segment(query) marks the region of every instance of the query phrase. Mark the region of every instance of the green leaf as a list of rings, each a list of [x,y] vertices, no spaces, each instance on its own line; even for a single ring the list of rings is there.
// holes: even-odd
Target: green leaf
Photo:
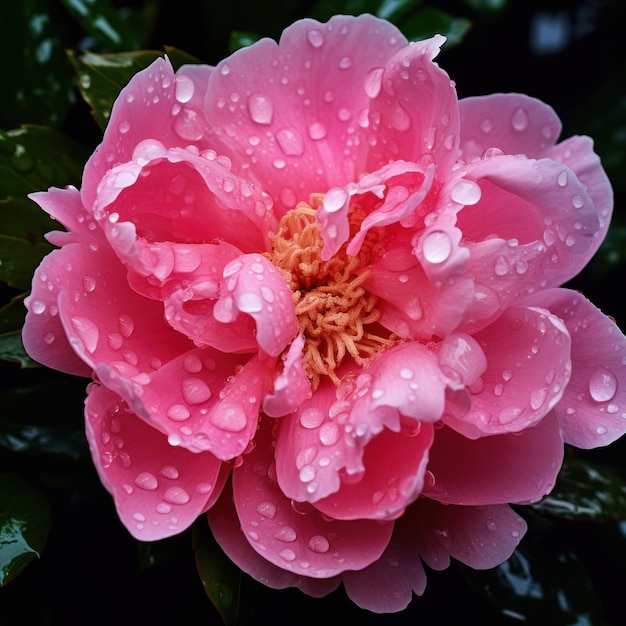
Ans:
[[[229,44],[229,53],[233,53],[237,50],[251,45],[261,38],[260,34],[247,31],[234,31],[230,33]]]
[[[589,626],[600,623],[597,620],[600,610],[597,595],[585,569],[575,554],[553,540],[543,542],[532,551],[527,548],[516,550],[509,560],[492,570],[479,571],[462,568],[471,586],[487,598],[501,614],[523,623],[534,624],[549,624],[553,626]]]
[[[0,202],[0,280],[16,288],[24,291],[29,289],[33,273],[43,257],[52,250],[52,246],[45,241],[44,235],[52,230],[59,230],[59,225],[48,217],[48,215],[30,200],[14,198]]]
[[[446,45],[448,48],[459,44],[471,28],[471,22],[464,18],[455,17],[439,9],[431,7],[425,7],[415,13],[409,18],[398,23],[397,25],[407,38],[412,41],[422,40],[437,34],[444,35],[447,39]]]
[[[140,48],[140,41],[139,32],[128,19],[128,15],[124,12],[114,8],[109,0],[62,0],[63,4],[90,36],[101,42],[111,51],[134,50]]]
[[[143,51],[127,53],[107,54],[96,54],[88,52],[78,57],[70,50],[69,58],[78,76],[80,89],[82,96],[92,109],[92,115],[101,128],[105,128],[109,118],[113,104],[120,92],[137,72],[146,68],[158,58],[164,56],[164,52],[152,51]]]
[[[532,506],[535,510],[561,518],[598,521],[626,519],[626,482],[618,476],[587,461],[568,456],[565,461],[556,483],[555,487],[551,493],[538,503]]]
[[[0,109],[0,128],[13,128],[24,122],[58,126],[64,121],[67,112],[74,101],[74,79],[71,67],[66,60],[65,49],[69,44],[65,36],[66,21],[65,12],[57,3],[46,0],[25,0],[18,2],[3,2],[0,24],[0,35],[5,53],[2,78],[2,93],[6,95]]]
[[[253,608],[249,592],[244,601],[242,597],[244,588],[251,593],[243,573],[226,556],[211,534],[206,517],[202,516],[195,523],[192,528],[192,538],[197,568],[206,593],[210,600],[217,610],[226,626],[234,626],[245,623]]]
[[[45,545],[51,524],[51,517],[49,505],[41,493],[30,484],[17,476],[10,474],[0,474],[0,586],[4,586],[12,580],[35,558],[39,558]]]
[[[50,128],[39,126],[25,126],[8,132],[0,131],[0,193],[3,198],[24,196],[36,190],[45,190],[51,186],[61,187],[72,184],[79,186],[85,155],[84,149],[61,133]]]

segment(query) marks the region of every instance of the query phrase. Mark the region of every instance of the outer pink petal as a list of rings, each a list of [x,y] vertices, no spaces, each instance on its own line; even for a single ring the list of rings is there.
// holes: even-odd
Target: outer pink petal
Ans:
[[[463,232],[470,255],[467,271],[474,275],[480,297],[468,312],[467,319],[475,324],[486,323],[517,297],[532,293],[537,287],[556,286],[571,278],[581,270],[590,258],[599,224],[597,213],[592,201],[583,185],[565,165],[548,159],[536,161],[510,156],[495,156],[469,164],[465,177],[481,186],[481,199],[474,205],[458,212],[457,227]]]
[[[490,148],[496,148],[509,155],[523,154],[530,158],[540,158],[546,156],[546,152],[553,147],[560,134],[562,126],[558,117],[552,107],[534,98],[522,94],[510,93],[464,98],[459,101],[459,107],[461,126],[459,151],[462,159],[467,162],[480,157]]]
[[[159,139],[147,139],[135,146],[129,161],[117,165],[104,172],[92,205],[87,205],[101,225],[113,247],[129,265],[137,265],[137,258],[142,251],[136,242],[137,237],[150,243],[157,241],[205,243],[223,239],[245,251],[263,250],[267,247],[269,232],[277,226],[271,210],[272,201],[263,191],[230,172],[230,161],[210,150],[200,154],[195,146],[167,148]]]
[[[599,157],[593,152],[593,141],[589,137],[577,136],[568,139],[549,150],[547,156],[557,161],[561,161],[570,168],[585,187],[597,210],[600,222],[600,227],[595,237],[590,253],[594,253],[603,241],[608,230],[613,209],[613,191],[609,180],[602,166]]]
[[[199,66],[192,70],[186,68],[176,75],[168,59],[157,59],[151,66],[135,75],[117,98],[101,144],[88,161],[84,173],[81,194],[86,207],[91,207],[95,201],[99,184],[106,172],[117,165],[131,161],[135,147],[144,141],[158,139],[166,148],[195,145],[201,149],[207,147],[206,142],[207,123],[197,105],[205,90],[208,76],[213,69],[206,66]]]
[[[545,307],[563,320],[570,334],[572,342],[571,352],[572,374],[562,399],[555,407],[555,412],[560,420],[564,441],[578,447],[587,449],[610,444],[626,433],[626,387],[621,382],[626,378],[626,338],[612,319],[603,314],[579,293],[564,289],[541,291],[525,300],[526,304]]]
[[[183,449],[170,446],[163,435],[146,424],[129,410],[120,397],[102,386],[93,384],[90,388],[85,410],[87,436],[95,465],[103,483],[113,496],[120,519],[135,538],[146,541],[156,540],[180,533],[191,524],[215,496],[214,489],[221,490],[224,480],[220,473],[222,462],[209,453],[193,454]]]
[[[404,512],[405,508],[419,496],[424,486],[425,471],[428,461],[428,452],[433,440],[433,424],[421,423],[410,433],[394,433],[386,429],[370,440],[364,449],[363,458],[364,474],[354,484],[349,477],[343,483],[338,491],[315,503],[316,509],[337,519],[395,519]]]
[[[188,352],[164,365],[140,385],[130,382],[104,366],[97,367],[96,372],[102,383],[122,396],[137,415],[167,435],[170,445],[181,446],[193,452],[209,451],[221,460],[230,460],[244,453],[256,432],[262,398],[269,388],[272,364],[254,357],[246,362],[246,357],[226,355],[207,348]]]
[[[507,506],[471,507],[444,506],[427,499],[419,499],[396,523],[389,545],[379,560],[361,571],[344,573],[343,580],[348,595],[360,607],[378,613],[396,612],[405,608],[410,602],[414,593],[422,595],[426,586],[426,575],[422,562],[423,558],[433,569],[442,570],[450,565],[450,555],[475,569],[486,569],[502,563],[510,556],[526,530],[525,522]]]
[[[537,501],[552,489],[563,460],[563,443],[557,418],[552,414],[545,418],[536,426],[515,434],[499,435],[470,440],[446,427],[436,432],[435,441],[431,449],[428,470],[434,475],[434,485],[424,494],[443,503],[467,505],[483,505],[507,503],[527,503]]]
[[[377,82],[376,77],[390,58],[407,44],[406,40],[395,27],[370,15],[356,17],[334,16],[326,25],[309,19],[298,21],[283,32],[279,45],[267,38],[237,52],[219,64],[211,77],[205,107],[206,118],[212,123],[211,131],[225,153],[232,157],[235,171],[258,182],[279,202],[279,211],[291,208],[300,200],[308,201],[310,194],[355,180],[365,170],[366,141],[369,99]]]
[[[440,371],[436,356],[418,343],[401,345],[385,352],[357,376],[344,375],[342,384],[337,390],[330,384],[320,386],[309,400],[303,403],[295,414],[282,421],[276,444],[277,475],[280,486],[288,496],[298,501],[311,501],[328,515],[345,519],[393,516],[417,495],[422,487],[424,465],[432,438],[431,424],[439,419],[444,410],[446,378]],[[389,453],[395,448],[405,450],[404,454]]]
[[[330,520],[314,509],[296,511],[292,505],[291,499],[285,496],[276,483],[270,425],[264,424],[256,435],[256,447],[244,459],[243,463],[233,471],[233,489],[235,505],[244,535],[254,550],[275,565],[300,575],[318,578],[329,578],[347,570],[360,569],[378,559],[388,543],[394,523],[369,520],[342,521]]]
[[[311,385],[303,366],[302,351],[304,344],[304,338],[298,335],[283,356],[283,371],[274,382],[273,393],[266,395],[263,401],[263,412],[272,417],[285,416],[298,408],[311,393]]]
[[[384,73],[378,82],[378,92],[372,101],[370,109],[371,133],[373,146],[368,159],[368,171],[375,171],[392,160],[402,159],[419,163],[423,168],[434,162],[437,167],[437,180],[445,182],[457,157],[459,124],[456,91],[447,74],[433,61],[445,39],[438,35],[430,39],[414,43],[400,51],[386,66]]]
[[[34,274],[31,293],[24,302],[28,310],[22,332],[22,340],[27,353],[36,361],[60,371],[80,376],[90,376],[92,368],[73,349],[65,332],[59,313],[59,297],[66,287],[67,266],[71,267],[77,258],[90,253],[80,244],[71,244],[60,250],[54,250],[44,258]]]
[[[298,327],[292,293],[283,276],[271,262],[261,254],[247,254],[236,259],[225,265],[219,297],[213,310],[213,314],[218,321],[227,324],[239,324],[240,314],[250,315],[256,322],[256,340],[260,348],[268,354],[276,358],[294,338]]]
[[[317,579],[299,575],[275,565],[256,552],[244,538],[237,513],[232,500],[232,490],[229,483],[217,504],[208,511],[208,518],[210,526],[215,538],[230,559],[241,569],[266,586],[276,589],[283,589],[289,587],[298,587],[305,593],[314,597],[321,597],[329,593],[337,588],[341,580],[339,575],[334,577]]]
[[[509,558],[525,533],[527,526],[523,519],[506,505],[481,506],[464,506],[442,505],[426,498],[419,500],[407,513],[399,532],[407,544],[413,543],[428,566],[436,570],[443,570],[450,565],[450,556],[475,569],[489,569],[502,563]]]
[[[571,375],[570,336],[561,320],[544,309],[514,305],[508,309],[491,325],[473,337],[481,346],[486,358],[487,366],[482,378],[470,384],[472,404],[468,413],[459,420],[451,418],[445,420],[451,427],[469,437],[474,438],[486,434],[499,434],[521,431],[538,423],[560,400]]]

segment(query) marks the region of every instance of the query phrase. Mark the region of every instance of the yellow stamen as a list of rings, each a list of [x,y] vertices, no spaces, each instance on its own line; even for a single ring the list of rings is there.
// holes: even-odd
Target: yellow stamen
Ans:
[[[359,272],[370,260],[372,248],[377,239],[376,229],[370,230],[357,256],[353,257],[345,254],[345,244],[328,262],[321,259],[323,243],[316,217],[317,211],[323,199],[323,195],[313,195],[310,205],[302,202],[283,216],[272,242],[272,252],[266,256],[283,272],[292,290],[296,314],[299,320],[299,331],[305,338],[303,361],[314,390],[319,384],[321,376],[328,376],[338,385],[339,379],[335,372],[347,354],[360,366],[371,356],[393,342],[392,335],[378,325],[368,328],[379,320],[380,313],[376,307],[378,297],[368,292],[363,286],[369,276],[369,271]],[[364,216],[353,210],[349,217],[352,235],[358,230]]]

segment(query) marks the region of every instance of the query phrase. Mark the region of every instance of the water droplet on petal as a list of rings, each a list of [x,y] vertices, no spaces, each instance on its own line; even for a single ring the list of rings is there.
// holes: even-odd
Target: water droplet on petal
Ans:
[[[309,135],[311,139],[317,141],[325,138],[327,134],[327,129],[323,124],[315,122],[311,124],[308,128]]]
[[[382,85],[382,81],[384,70],[384,68],[380,67],[379,68],[375,68],[367,72],[364,82],[364,89],[369,98],[375,98],[379,95]]]
[[[466,206],[470,206],[475,204],[481,199],[481,189],[475,182],[468,180],[461,180],[451,189],[451,198],[453,201]]]
[[[99,331],[95,323],[88,319],[83,317],[71,317],[71,322],[77,334],[83,343],[87,351],[92,354],[96,349],[99,337]]]
[[[528,115],[522,107],[518,107],[513,113],[511,119],[511,124],[514,130],[521,132],[527,128],[528,124]]]
[[[423,253],[426,260],[431,263],[436,264],[446,261],[450,256],[452,249],[452,243],[448,234],[443,231],[439,231],[435,230],[430,232],[425,238],[422,244]]]
[[[142,489],[150,491],[155,491],[158,487],[158,480],[152,473],[148,472],[141,472],[135,479],[135,485]]]
[[[169,418],[174,421],[185,421],[190,417],[190,413],[186,407],[179,404],[175,404],[170,407],[166,413]]]
[[[187,103],[193,96],[195,89],[193,81],[189,76],[182,74],[178,74],[175,78],[175,98],[180,103]]]
[[[311,429],[316,428],[320,426],[324,420],[324,415],[322,411],[316,408],[308,408],[301,414],[300,418],[300,422],[303,427]]]
[[[247,423],[246,415],[242,408],[238,405],[220,403],[214,410],[210,418],[211,423],[222,430],[233,432],[238,432],[244,429]]]
[[[312,29],[307,32],[307,37],[309,44],[315,48],[319,48],[324,45],[325,39],[324,34],[320,30]]]
[[[557,179],[557,183],[560,187],[564,187],[567,185],[568,181],[568,174],[567,170],[563,170],[558,174]]]
[[[617,380],[614,374],[603,367],[597,367],[592,374],[589,383],[589,391],[592,398],[598,402],[605,402],[610,400],[614,397],[617,390]]]
[[[190,500],[190,496],[183,488],[179,487],[170,487],[165,493],[163,497],[164,501],[170,504],[182,505],[188,503]]]
[[[302,137],[296,130],[284,128],[278,131],[276,135],[277,142],[284,153],[289,156],[301,156],[304,152],[304,143]]]
[[[257,512],[264,517],[269,519],[273,519],[277,512],[277,507],[273,503],[269,502],[261,502],[257,507]]]
[[[46,308],[46,306],[44,302],[40,300],[35,299],[30,302],[30,311],[35,314],[39,315],[45,312]]]
[[[329,542],[327,538],[321,535],[315,535],[310,538],[308,544],[308,548],[312,551],[321,554],[327,553],[330,547]]]
[[[268,125],[272,122],[273,116],[273,102],[267,97],[260,94],[252,94],[248,99],[248,111],[253,121],[259,124]]]
[[[198,378],[188,378],[182,382],[182,395],[186,402],[190,404],[200,404],[209,400],[212,394],[208,385],[202,380]]]
[[[340,187],[336,187],[328,191],[324,197],[323,204],[324,209],[329,213],[333,213],[343,208],[348,199],[348,194],[344,188]]]

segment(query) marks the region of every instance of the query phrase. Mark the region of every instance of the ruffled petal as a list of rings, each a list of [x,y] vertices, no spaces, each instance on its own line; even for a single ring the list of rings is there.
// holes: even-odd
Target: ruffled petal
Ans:
[[[552,490],[563,459],[563,443],[558,420],[551,413],[536,426],[514,434],[498,435],[471,440],[446,427],[437,431],[434,444],[431,448],[428,469],[434,477],[434,484],[425,493],[428,497],[447,504],[482,505],[509,503],[524,504],[537,501]]]
[[[254,550],[273,564],[297,574],[317,578],[329,578],[347,570],[360,569],[378,559],[389,541],[394,523],[369,520],[342,521],[329,519],[311,507],[295,510],[290,499],[281,490],[275,480],[275,472],[270,434],[271,424],[262,424],[256,436],[256,447],[244,458],[244,462],[233,471],[233,488],[234,500],[243,533]]]
[[[475,569],[489,569],[502,563],[510,557],[527,530],[527,526],[523,519],[506,505],[481,506],[466,506],[442,505],[427,498],[419,500],[407,513],[398,532],[404,539],[405,544],[415,545],[425,563],[434,570],[444,570],[450,565],[450,556]]]
[[[87,437],[95,466],[103,483],[113,496],[120,519],[135,538],[144,541],[156,540],[178,534],[191,525],[222,489],[226,476],[221,472],[222,462],[209,453],[196,454],[169,445],[165,437],[131,412],[120,397],[103,386],[94,384],[90,387],[85,409]]]
[[[508,309],[490,326],[473,336],[484,352],[487,366],[481,378],[470,384],[471,408],[460,420],[449,417],[443,418],[448,425],[472,439],[487,434],[501,434],[509,432],[518,432],[536,424],[559,402],[570,378],[572,363],[570,352],[571,341],[569,333],[560,319],[545,309],[521,306],[513,306]]]
[[[497,149],[506,154],[513,155],[523,154],[530,158],[540,158],[546,156],[546,152],[553,147],[561,132],[562,125],[554,110],[548,105],[537,99],[522,94],[508,93],[465,98],[459,100],[459,108],[461,123],[459,154],[466,163],[479,158],[489,149]]]
[[[263,401],[263,412],[269,416],[274,417],[284,416],[296,410],[311,393],[311,384],[304,370],[302,352],[304,341],[301,336],[295,338],[288,350],[283,356],[283,371],[274,382],[273,393],[266,395]]]
[[[292,293],[286,281],[273,264],[261,254],[243,255],[227,264],[223,272],[224,280],[221,286],[219,297],[213,310],[213,314],[217,320],[225,324],[237,324],[241,313],[253,318],[256,324],[255,338],[260,348],[271,356],[278,356],[294,338],[298,327]]]
[[[245,452],[256,432],[262,398],[269,388],[272,369],[271,363],[254,358],[223,354],[207,348],[188,352],[165,364],[139,384],[121,377],[114,370],[103,365],[96,367],[96,373],[103,384],[123,397],[137,415],[166,435],[171,446],[181,446],[193,452],[209,451],[221,460],[231,460]]]
[[[566,140],[549,150],[547,156],[557,161],[563,162],[567,167],[573,171],[577,178],[584,185],[596,208],[600,223],[600,227],[595,236],[589,254],[593,256],[604,239],[609,227],[613,210],[613,192],[611,184],[598,156],[593,150],[593,140],[585,136],[575,136]]]
[[[555,289],[540,292],[526,299],[525,304],[545,307],[562,319],[571,337],[572,375],[561,400],[555,407],[555,412],[559,419],[565,442],[584,449],[608,445],[626,433],[626,386],[620,383],[626,376],[626,338],[612,319],[603,314],[578,292],[564,289]]]
[[[355,180],[365,169],[366,141],[369,99],[375,87],[377,74],[391,57],[406,45],[406,39],[393,25],[368,15],[358,17],[336,16],[324,24],[310,19],[300,20],[284,31],[278,44],[265,38],[249,48],[241,49],[218,65],[211,77],[205,107],[206,118],[211,121],[211,132],[217,145],[232,158],[235,172],[258,182],[277,201],[279,213],[294,207],[299,200],[308,201],[310,195]]]
[[[249,542],[244,539],[241,526],[232,498],[232,490],[230,482],[224,490],[223,495],[207,514],[211,530],[216,540],[230,559],[242,570],[264,585],[274,589],[283,589],[289,587],[296,587],[312,597],[323,597],[337,588],[341,580],[340,575],[327,578],[312,578],[303,576],[275,565],[266,559],[252,548]]]
[[[398,158],[419,163],[424,167],[434,162],[437,167],[437,179],[445,182],[457,157],[459,122],[457,97],[454,85],[446,73],[433,61],[446,38],[438,35],[429,39],[411,44],[404,48],[387,63],[378,83],[380,87],[370,106],[370,129],[374,144],[369,154],[367,171],[373,171]]]

